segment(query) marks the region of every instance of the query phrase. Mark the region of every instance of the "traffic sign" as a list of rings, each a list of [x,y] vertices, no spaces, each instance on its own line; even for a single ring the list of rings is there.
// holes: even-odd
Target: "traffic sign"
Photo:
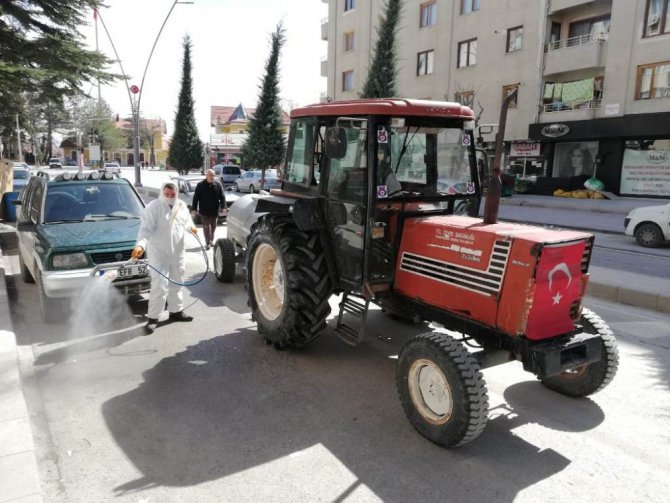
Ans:
[[[134,94],[135,94],[139,93],[140,89],[138,86],[134,85],[133,84],[130,88],[130,91]]]

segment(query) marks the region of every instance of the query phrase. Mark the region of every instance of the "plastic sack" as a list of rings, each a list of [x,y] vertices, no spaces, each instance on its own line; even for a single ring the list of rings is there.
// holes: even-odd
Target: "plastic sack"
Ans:
[[[604,183],[601,181],[593,177],[591,177],[585,181],[584,185],[587,189],[591,190],[598,191],[604,190]]]

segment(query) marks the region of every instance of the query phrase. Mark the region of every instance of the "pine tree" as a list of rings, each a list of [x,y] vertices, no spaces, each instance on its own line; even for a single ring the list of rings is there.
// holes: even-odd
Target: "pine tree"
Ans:
[[[383,98],[396,96],[397,56],[395,37],[401,14],[402,5],[400,0],[388,0],[386,6],[384,14],[380,15],[380,23],[377,29],[378,39],[375,48],[375,52],[361,96],[363,98]]]
[[[259,87],[259,98],[255,113],[249,122],[249,136],[242,147],[243,165],[262,169],[264,174],[265,169],[279,166],[283,160],[285,153],[285,145],[282,130],[282,121],[283,113],[280,106],[279,91],[279,62],[280,52],[285,40],[285,30],[280,22],[274,33],[271,34],[271,50],[265,66],[265,74]]]
[[[169,148],[168,161],[180,173],[186,173],[190,170],[201,169],[204,160],[202,144],[200,140],[194,114],[194,101],[192,96],[191,57],[191,49],[192,45],[190,37],[186,35],[183,42],[184,54],[182,68],[182,80],[177,112],[176,113],[174,134]]]
[[[64,98],[82,93],[85,85],[99,79],[103,84],[119,77],[104,70],[112,62],[101,53],[86,49],[82,36],[77,29],[86,23],[86,17],[101,4],[101,0],[1,0],[0,5],[0,111],[0,128],[7,126],[11,129],[15,113],[28,115],[21,109],[24,104],[17,97],[24,93],[29,93],[33,96],[40,95],[40,100],[53,109],[61,108]]]

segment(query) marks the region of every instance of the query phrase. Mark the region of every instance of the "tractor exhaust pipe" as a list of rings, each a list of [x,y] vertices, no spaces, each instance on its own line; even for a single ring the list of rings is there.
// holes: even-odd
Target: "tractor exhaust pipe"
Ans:
[[[491,171],[486,198],[483,219],[483,224],[493,224],[497,222],[499,208],[501,195],[501,181],[500,177],[501,169],[501,162],[506,120],[507,111],[512,100],[516,98],[518,89],[514,89],[505,99],[502,104],[500,115],[498,132],[496,136],[496,145],[493,170]]]

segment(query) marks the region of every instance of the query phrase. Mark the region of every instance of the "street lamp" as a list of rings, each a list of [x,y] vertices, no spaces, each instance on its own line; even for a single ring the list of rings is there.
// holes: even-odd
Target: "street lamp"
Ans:
[[[178,4],[193,4],[193,1],[185,1],[175,0],[167,14],[161,26],[155,39],[150,53],[145,66],[140,86],[129,86],[127,76],[124,71],[121,62],[110,35],[102,18],[98,13],[97,15],[100,19],[113,49],[121,70],[127,90],[133,116],[134,134],[134,152],[135,174],[135,186],[141,187],[141,173],[139,159],[140,155],[140,135],[139,130],[140,110],[140,106],[144,82],[149,65],[156,46],[162,32],[174,8]],[[133,99],[133,95],[137,96],[136,100]]]

